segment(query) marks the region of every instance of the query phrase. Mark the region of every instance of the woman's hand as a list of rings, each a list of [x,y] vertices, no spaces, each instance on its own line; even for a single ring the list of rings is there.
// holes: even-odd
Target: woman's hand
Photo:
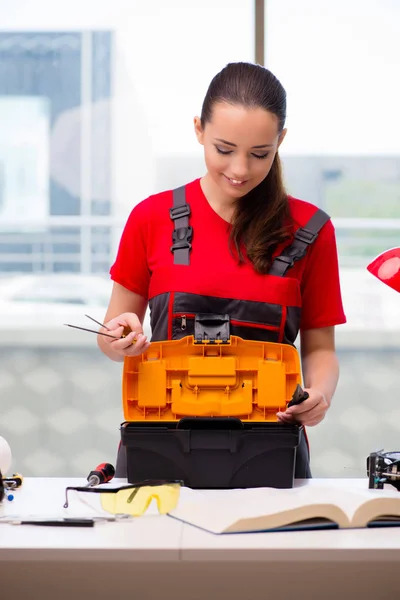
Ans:
[[[143,332],[142,324],[136,314],[127,312],[116,317],[105,323],[107,329],[103,328],[99,331],[119,339],[112,339],[111,337],[101,336],[104,345],[109,345],[113,353],[122,358],[129,356],[137,356],[143,353],[149,348],[150,344]],[[121,338],[126,327],[132,331],[126,337]]]
[[[277,415],[279,421],[283,423],[300,423],[306,426],[315,426],[323,420],[330,405],[323,393],[318,390],[311,388],[303,390],[309,394],[309,398],[304,401],[300,404],[287,408],[285,412],[278,412]]]

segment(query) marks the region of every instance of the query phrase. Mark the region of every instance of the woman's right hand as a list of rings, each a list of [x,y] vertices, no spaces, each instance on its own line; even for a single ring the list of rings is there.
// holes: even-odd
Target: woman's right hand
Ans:
[[[150,344],[143,332],[142,325],[135,313],[124,313],[105,323],[107,329],[103,328],[99,331],[119,339],[112,339],[111,337],[101,336],[103,345],[108,345],[113,353],[121,357],[132,356],[137,356],[143,353],[149,348]],[[125,337],[121,338],[126,327],[132,331]]]

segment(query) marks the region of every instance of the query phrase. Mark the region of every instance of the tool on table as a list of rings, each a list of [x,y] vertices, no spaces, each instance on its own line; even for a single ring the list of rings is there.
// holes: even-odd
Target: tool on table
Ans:
[[[5,496],[9,502],[10,501],[14,500],[15,496],[14,497],[13,491],[22,485],[23,479],[22,475],[16,473],[9,477],[3,477],[0,471],[0,502]]]
[[[369,489],[383,489],[385,483],[391,484],[400,492],[400,451],[386,452],[380,450],[370,454],[367,458],[367,474],[369,477]]]
[[[26,525],[49,526],[79,527],[93,527],[95,523],[95,520],[90,518],[61,518],[49,519],[43,518],[31,519],[27,520],[15,518],[9,518],[11,519],[1,520],[0,522],[13,525]]]
[[[87,478],[88,484],[84,487],[91,487],[96,486],[100,484],[109,482],[113,478],[115,474],[115,468],[109,463],[100,463],[96,468],[96,469],[90,472]]]
[[[130,326],[125,326],[122,334],[119,338],[110,334],[103,332],[82,327],[70,324],[63,324],[66,326],[84,331],[91,332],[96,334],[101,335],[115,339],[122,339],[126,337],[131,331]],[[88,318],[100,326],[104,328],[108,331],[111,331],[106,325],[96,320],[92,317],[88,315],[84,315]],[[132,345],[137,341],[133,340]]]
[[[18,473],[14,473],[12,476],[8,477],[3,477],[3,482],[5,486],[9,489],[15,489],[21,487],[21,486],[23,482],[23,477],[22,475]]]
[[[298,384],[292,396],[292,400],[288,403],[287,407],[289,408],[289,407],[301,404],[304,401],[309,398],[309,396],[308,392],[304,391],[300,385]]]

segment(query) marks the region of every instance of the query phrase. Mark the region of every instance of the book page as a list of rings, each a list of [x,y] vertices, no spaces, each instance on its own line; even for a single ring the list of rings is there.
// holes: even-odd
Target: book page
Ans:
[[[357,527],[364,527],[374,521],[400,521],[400,493],[396,491],[396,492],[388,494],[382,493],[384,490],[370,490],[378,494],[371,494],[367,500],[360,506],[356,510],[352,518],[352,526]]]
[[[345,491],[338,489],[331,489],[331,495],[332,501],[342,509],[348,517],[350,526],[356,527],[365,526],[370,518],[385,514],[388,506],[387,501],[391,500],[390,505],[394,511],[400,515],[400,493],[393,487],[382,489],[372,489]]]
[[[327,488],[320,489],[304,487],[286,489],[264,488],[249,489],[200,491],[183,488],[178,506],[169,515],[191,524],[216,533],[232,531],[260,530],[279,527],[300,521],[317,518],[324,519],[329,519],[344,526],[347,520],[340,508],[333,506],[331,498],[333,489]]]
[[[240,531],[255,531],[263,529],[278,528],[308,519],[328,519],[342,527],[350,527],[352,519],[358,514],[357,526],[361,526],[359,520],[365,518],[360,506],[373,499],[379,500],[390,498],[396,503],[400,516],[400,494],[395,490],[367,490],[348,491],[334,487],[302,486],[304,487],[286,489],[264,488],[202,491],[183,488],[178,506],[170,515],[189,523],[216,533]]]

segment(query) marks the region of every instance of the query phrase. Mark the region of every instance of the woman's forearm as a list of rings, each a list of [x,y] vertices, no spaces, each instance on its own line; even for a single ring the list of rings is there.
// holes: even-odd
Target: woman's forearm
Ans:
[[[302,356],[302,364],[304,383],[305,388],[312,388],[320,391],[325,397],[328,403],[330,404],[338,383],[339,375],[339,364],[335,351],[330,349],[316,349]]]

